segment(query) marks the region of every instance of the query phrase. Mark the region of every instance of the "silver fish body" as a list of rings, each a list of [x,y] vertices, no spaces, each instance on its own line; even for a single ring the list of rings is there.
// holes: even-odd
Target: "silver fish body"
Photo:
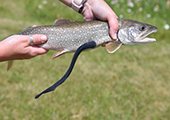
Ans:
[[[64,23],[66,24],[48,25],[40,26],[28,28],[18,34],[25,35],[42,34],[47,35],[48,39],[48,41],[44,44],[38,46],[40,46],[46,49],[51,50],[55,50],[59,51],[65,49],[68,51],[66,52],[73,52],[77,50],[77,48],[81,46],[81,45],[90,41],[95,41],[97,45],[98,46],[99,46],[104,43],[111,41],[112,41],[111,37],[109,35],[109,30],[107,22],[96,21],[82,22],[78,22],[74,21],[76,22]]]
[[[123,44],[126,45],[138,45],[147,44],[156,41],[155,39],[145,39],[146,36],[151,33],[157,31],[157,27],[144,23],[139,22],[137,21],[126,19],[118,19],[119,25],[118,38],[116,41],[111,38],[109,34],[109,27],[107,22],[105,22],[97,20],[85,22],[78,22],[73,20],[67,19],[58,19],[56,23],[56,25],[48,25],[33,27],[28,28],[18,34],[25,35],[44,34],[48,36],[48,41],[40,46],[46,49],[51,50],[55,50],[60,51],[59,55],[60,55],[67,52],[75,52],[81,45],[90,41],[94,41],[96,43],[97,47],[103,44],[106,44],[110,42],[113,42],[113,44],[117,43],[119,47]],[[111,49],[111,50],[106,46],[107,50],[112,53],[115,49],[116,48]]]

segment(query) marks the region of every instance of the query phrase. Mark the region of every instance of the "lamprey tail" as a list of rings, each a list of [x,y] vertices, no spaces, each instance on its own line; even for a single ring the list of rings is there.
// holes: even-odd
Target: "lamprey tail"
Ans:
[[[63,77],[51,86],[39,94],[35,96],[35,99],[39,98],[41,95],[55,90],[58,86],[64,82],[65,82],[65,81],[69,76],[72,71],[76,61],[79,55],[82,51],[86,49],[95,48],[96,47],[96,43],[93,41],[86,43],[79,47],[75,53],[72,60],[69,68]]]

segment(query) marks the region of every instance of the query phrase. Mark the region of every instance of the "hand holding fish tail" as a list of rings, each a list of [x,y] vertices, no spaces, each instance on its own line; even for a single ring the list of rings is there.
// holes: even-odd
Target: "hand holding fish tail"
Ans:
[[[42,54],[46,53],[48,50],[45,49],[40,47],[34,46],[37,44],[41,44],[46,42],[47,41],[47,37],[44,35],[34,35],[30,37],[29,35],[14,35],[7,37],[7,38],[0,42],[0,46],[3,46],[1,47],[0,48],[0,61],[12,60],[21,59],[28,59],[36,56]]]
[[[72,60],[69,68],[62,78],[55,83],[51,86],[39,94],[35,96],[35,99],[39,98],[41,95],[55,90],[58,86],[64,82],[65,82],[65,81],[69,76],[72,71],[76,61],[79,55],[83,50],[87,49],[91,49],[96,47],[96,43],[93,41],[86,43],[80,46],[75,53]]]

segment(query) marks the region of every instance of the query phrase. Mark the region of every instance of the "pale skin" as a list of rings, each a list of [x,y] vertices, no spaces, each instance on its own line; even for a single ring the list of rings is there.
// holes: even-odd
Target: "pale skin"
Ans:
[[[0,62],[5,61],[12,60],[25,59],[29,59],[34,57],[38,55],[44,54],[48,52],[46,49],[36,46],[37,44],[41,44],[46,42],[48,38],[44,35],[33,35],[33,43],[30,43],[30,37],[27,35],[13,35],[9,37],[8,37],[0,42]],[[95,19],[99,19],[103,21],[108,21],[110,29],[110,36],[114,39],[118,38],[117,37],[116,32],[117,34],[118,27],[118,23],[116,14],[113,11],[107,4],[104,0],[87,0],[87,1],[81,14],[84,16],[84,20],[87,21],[93,20]],[[71,7],[71,4],[72,0],[59,0],[68,6]]]
[[[45,49],[40,47],[37,47],[36,44],[41,44],[46,42],[47,41],[47,37],[44,35],[33,35],[33,41],[34,39],[33,43],[30,43],[30,37],[27,35],[13,35],[9,37],[0,42],[0,61],[12,60],[21,59],[29,59],[34,57],[38,55],[44,54],[45,53],[49,51]]]

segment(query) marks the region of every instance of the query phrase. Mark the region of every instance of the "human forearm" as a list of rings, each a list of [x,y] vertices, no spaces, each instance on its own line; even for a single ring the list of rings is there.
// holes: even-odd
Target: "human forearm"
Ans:
[[[7,47],[3,45],[2,40],[0,43],[0,62],[5,61],[7,60],[8,56],[9,55],[5,54],[6,48]]]

